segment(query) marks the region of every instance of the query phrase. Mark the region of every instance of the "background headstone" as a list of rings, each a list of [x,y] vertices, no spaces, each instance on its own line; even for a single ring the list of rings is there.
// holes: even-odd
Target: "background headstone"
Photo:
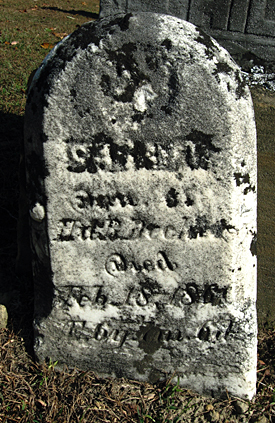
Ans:
[[[182,19],[189,21],[205,30],[207,33],[217,39],[221,45],[228,49],[230,53],[247,55],[248,50],[264,60],[275,61],[275,4],[274,0],[216,0],[214,1],[204,0],[100,0],[100,17],[111,15],[121,12],[125,13],[130,12],[147,12],[164,13],[176,16]]]
[[[35,350],[39,359],[50,357],[62,364],[94,370],[101,375],[121,376],[154,382],[176,372],[181,385],[206,393],[217,395],[227,391],[237,396],[251,398],[255,392],[256,368],[256,260],[255,256],[256,204],[256,141],[254,115],[249,91],[242,79],[240,71],[227,52],[212,39],[191,24],[174,17],[149,13],[121,15],[86,24],[55,47],[36,73],[28,97],[25,120],[25,142],[31,222],[35,287]]]

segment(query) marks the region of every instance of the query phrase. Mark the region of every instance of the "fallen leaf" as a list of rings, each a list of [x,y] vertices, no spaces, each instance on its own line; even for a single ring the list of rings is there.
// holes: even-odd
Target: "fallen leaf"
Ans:
[[[45,42],[41,44],[41,47],[45,49],[51,49],[55,46],[53,44],[47,43]]]
[[[76,18],[69,16],[67,16],[67,18],[75,20],[74,19]]]
[[[36,4],[35,7],[31,8],[31,10],[35,11],[36,9],[37,11],[38,7]]]
[[[52,33],[55,37],[63,39],[63,38],[69,34],[66,33],[57,33],[53,31]]]
[[[12,40],[11,45],[15,45],[18,44],[18,41],[13,41]]]
[[[86,2],[82,2],[82,5],[86,6],[88,4]]]
[[[6,41],[5,44],[7,45],[11,44],[10,43]]]
[[[25,10],[19,10],[19,12],[23,13],[27,13],[27,9],[23,9]]]
[[[261,360],[258,360],[258,363],[261,365],[265,365],[265,362]]]
[[[270,369],[266,369],[265,372],[265,376],[270,376],[270,372],[271,374]]]

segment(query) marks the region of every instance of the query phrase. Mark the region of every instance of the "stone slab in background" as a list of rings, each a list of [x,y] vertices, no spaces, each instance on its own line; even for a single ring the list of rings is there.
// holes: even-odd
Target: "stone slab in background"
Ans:
[[[86,24],[55,47],[35,75],[28,97],[25,119],[25,146],[31,221],[35,291],[35,350],[39,359],[50,357],[62,364],[93,370],[100,374],[155,382],[176,372],[181,385],[207,394],[220,395],[227,389],[230,394],[251,398],[255,392],[256,368],[256,261],[254,248],[256,224],[256,140],[254,116],[250,93],[242,79],[240,71],[227,52],[208,36],[191,24],[170,16],[146,13],[122,15]]]
[[[216,39],[232,53],[234,53],[238,50],[245,52],[248,50],[265,60],[271,61],[275,61],[275,5],[274,0],[218,0],[211,2],[207,0],[161,0],[155,1],[151,0],[100,0],[100,17],[111,15],[120,12],[126,13],[139,11],[144,12],[148,11],[153,12],[170,14],[191,22],[200,27]]]
[[[257,128],[258,176],[258,196],[257,221],[258,231],[257,248],[258,270],[258,291],[257,298],[258,322],[260,327],[275,328],[275,311],[274,307],[275,299],[275,291],[274,287],[275,273],[275,269],[274,265],[275,261],[274,235],[275,227],[274,215],[275,195],[274,191],[275,177],[275,128],[274,124],[275,118],[275,101],[274,94],[268,91],[258,87],[253,87],[252,92],[256,118]]]

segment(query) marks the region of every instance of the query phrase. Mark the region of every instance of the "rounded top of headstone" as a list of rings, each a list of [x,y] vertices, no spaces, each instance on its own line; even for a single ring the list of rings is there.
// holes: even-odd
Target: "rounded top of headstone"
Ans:
[[[239,101],[251,108],[251,101],[249,91],[242,79],[239,69],[228,53],[213,39],[191,24],[175,17],[153,13],[130,13],[125,15],[118,15],[85,24],[57,45],[46,58],[34,77],[27,100],[26,119],[37,120],[37,116],[47,107],[50,114],[55,113],[58,118],[54,123],[50,116],[46,138],[52,133],[55,139],[58,133],[65,142],[70,138],[79,138],[79,131],[83,142],[94,136],[114,139],[119,143],[131,142],[138,138],[141,143],[150,138],[153,142],[161,134],[165,133],[167,140],[174,141],[190,134],[193,138],[220,133],[219,143],[227,142],[220,129],[222,120],[224,128],[230,120],[230,114],[239,114]],[[197,168],[200,164],[192,163],[191,168]],[[47,126],[46,115],[42,122]],[[246,113],[242,105],[242,115]]]
[[[254,158],[251,153],[255,143],[255,129],[253,109],[249,91],[243,80],[239,69],[226,50],[219,46],[217,42],[192,24],[175,17],[153,13],[130,13],[101,19],[84,25],[57,45],[46,58],[34,77],[28,96],[25,120],[25,136],[38,156],[45,156],[45,163],[35,167],[37,174],[33,174],[31,178],[35,187],[32,204],[43,204],[43,198],[37,196],[37,188],[49,174],[46,190],[50,190],[50,184],[58,180],[60,190],[66,198],[69,183],[90,184],[90,178],[93,174],[101,191],[108,174],[120,173],[125,186],[134,183],[135,178],[140,177],[138,195],[142,195],[152,206],[152,216],[158,214],[161,220],[162,208],[157,209],[158,198],[164,196],[172,217],[175,208],[189,219],[190,209],[183,200],[177,208],[176,187],[183,179],[186,185],[195,187],[201,200],[196,203],[198,217],[206,205],[212,213],[212,221],[209,226],[214,227],[217,219],[229,222],[231,213],[225,205],[233,192],[230,187],[236,186],[236,175],[249,174],[249,186],[254,187],[256,175],[253,169]],[[106,183],[105,189],[115,195],[116,189],[114,183]],[[136,216],[145,214],[145,203],[137,211]],[[171,173],[178,180],[171,186]],[[160,195],[157,186],[168,193]],[[213,207],[213,197],[220,198]],[[158,178],[165,180],[165,184],[160,183]],[[197,218],[192,216],[193,225]]]

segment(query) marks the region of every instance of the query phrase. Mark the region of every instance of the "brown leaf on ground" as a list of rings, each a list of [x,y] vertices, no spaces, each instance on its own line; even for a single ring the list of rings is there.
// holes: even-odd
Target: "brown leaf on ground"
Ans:
[[[52,30],[52,34],[56,37],[62,39],[68,35],[67,33],[57,33],[53,31]]]
[[[50,43],[45,42],[41,44],[41,47],[45,49],[51,49],[55,46],[54,45]]]

